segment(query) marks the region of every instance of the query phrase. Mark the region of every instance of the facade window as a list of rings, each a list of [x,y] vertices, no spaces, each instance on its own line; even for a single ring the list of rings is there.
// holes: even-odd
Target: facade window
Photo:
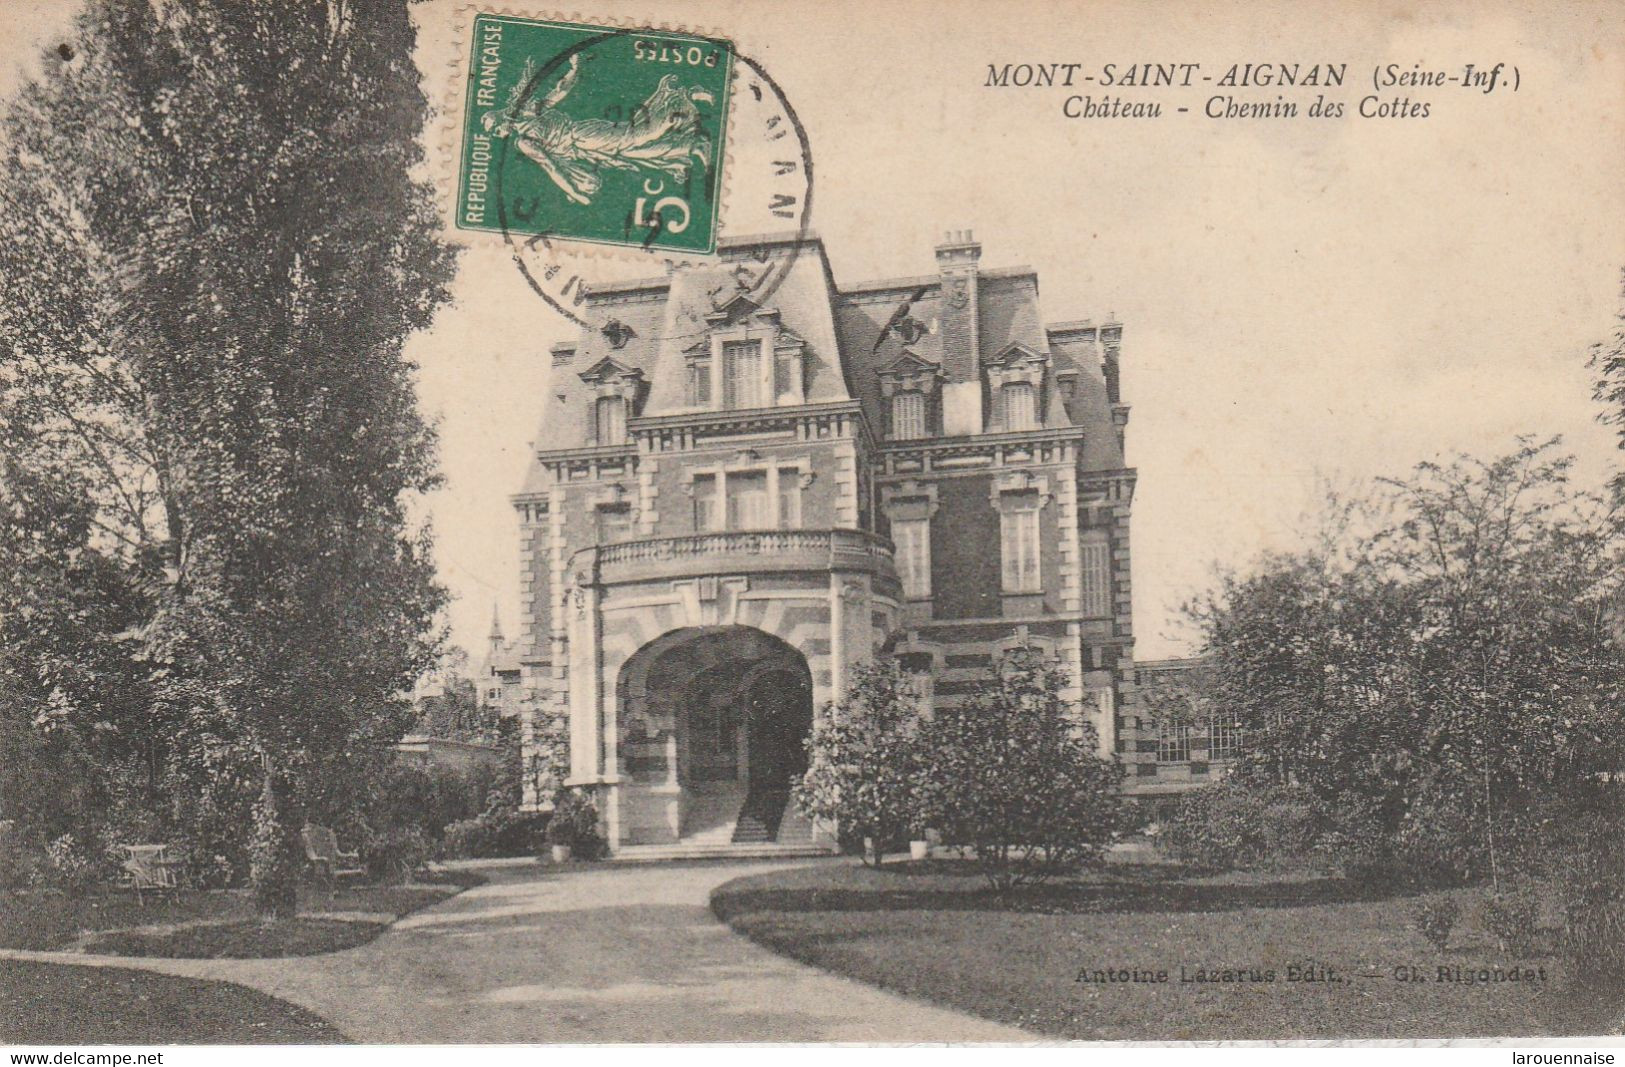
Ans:
[[[896,394],[892,399],[892,438],[897,439],[912,439],[926,436],[925,397],[923,393],[913,391]]]
[[[598,445],[611,445],[624,443],[626,439],[626,414],[624,397],[601,397],[596,400],[594,411],[595,419],[595,439]]]
[[[694,529],[698,533],[708,532],[718,529],[717,486],[717,477],[713,474],[696,475],[693,482]]]
[[[625,504],[600,506],[595,511],[598,544],[606,544],[622,541],[632,538],[633,526],[630,506]]]
[[[910,598],[922,598],[931,596],[931,569],[929,519],[893,520],[891,525],[892,537],[896,550],[896,562],[905,595]]]
[[[1213,760],[1231,760],[1241,756],[1243,733],[1241,727],[1233,723],[1214,722],[1211,726],[1209,758]]]
[[[1033,386],[1028,383],[1018,382],[1005,385],[1002,390],[1004,425],[1005,430],[1028,430],[1036,427],[1036,393]]]
[[[801,472],[795,468],[781,468],[778,473],[778,524],[780,528],[793,529],[801,526]]]
[[[1112,591],[1110,546],[1104,531],[1086,531],[1080,543],[1081,603],[1083,614],[1092,617],[1103,617],[1112,615]]]
[[[1002,586],[1005,592],[1037,592],[1041,590],[1040,557],[1040,508],[1037,493],[1008,494],[1001,515]]]
[[[1163,723],[1160,730],[1157,745],[1157,762],[1162,763],[1183,763],[1190,761],[1190,740],[1191,728],[1184,724]]]
[[[723,346],[724,364],[724,406],[729,409],[745,409],[763,406],[763,379],[762,344],[756,341],[728,342]]]
[[[752,471],[748,472],[729,472],[725,480],[727,503],[726,528],[730,530],[753,530],[774,527],[768,494],[766,471]]]
[[[712,404],[711,361],[709,356],[692,360],[688,365],[688,398],[689,406],[709,408]]]

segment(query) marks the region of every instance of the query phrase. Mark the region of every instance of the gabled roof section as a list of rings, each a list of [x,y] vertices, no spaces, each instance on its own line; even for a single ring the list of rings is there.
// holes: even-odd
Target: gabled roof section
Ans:
[[[715,307],[713,311],[704,318],[717,325],[737,322],[762,310],[763,305],[754,300],[746,290],[738,290],[734,295]]]
[[[1047,353],[1037,350],[1020,340],[1012,341],[986,360],[986,365],[995,366],[1006,366],[1024,362],[1048,363],[1049,359]]]
[[[941,373],[940,362],[926,360],[911,349],[904,349],[897,359],[879,369],[877,373],[884,375],[905,375],[918,373],[924,371]]]
[[[596,383],[623,378],[642,378],[644,373],[641,369],[627,365],[612,357],[605,356],[591,367],[578,375],[583,382]]]

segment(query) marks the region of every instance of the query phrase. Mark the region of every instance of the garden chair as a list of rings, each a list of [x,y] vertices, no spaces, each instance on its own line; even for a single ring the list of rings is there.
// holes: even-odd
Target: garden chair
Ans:
[[[123,859],[120,864],[122,870],[121,885],[135,892],[139,905],[144,907],[144,893],[173,891],[179,887],[177,872],[179,864],[168,857],[167,844],[131,844],[119,846]]]
[[[317,873],[318,882],[326,888],[329,898],[335,893],[339,878],[364,875],[365,869],[361,864],[358,851],[344,852],[339,849],[336,836],[330,828],[318,825],[306,825],[300,834],[308,860]]]

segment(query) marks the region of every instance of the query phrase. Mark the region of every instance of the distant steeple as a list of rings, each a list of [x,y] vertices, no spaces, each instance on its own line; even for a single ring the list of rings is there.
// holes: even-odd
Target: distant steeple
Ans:
[[[488,639],[491,654],[495,655],[502,651],[506,643],[500,620],[499,609],[494,601],[493,608],[491,628]]]

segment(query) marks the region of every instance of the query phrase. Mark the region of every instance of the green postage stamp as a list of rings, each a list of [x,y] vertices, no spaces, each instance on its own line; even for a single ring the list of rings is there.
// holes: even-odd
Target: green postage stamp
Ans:
[[[734,49],[729,42],[673,32],[551,22],[482,13],[474,19],[458,167],[458,228],[703,254],[715,249]]]

